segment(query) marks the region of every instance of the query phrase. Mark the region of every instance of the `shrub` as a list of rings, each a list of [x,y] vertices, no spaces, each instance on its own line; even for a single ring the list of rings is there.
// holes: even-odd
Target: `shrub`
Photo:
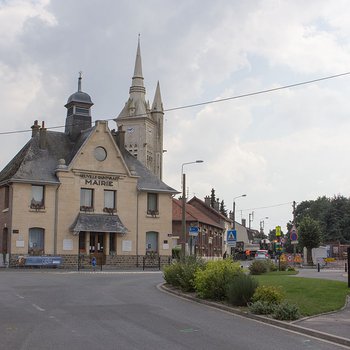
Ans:
[[[272,260],[268,260],[265,262],[267,269],[267,271],[277,271],[278,268],[277,267],[273,261]]]
[[[197,293],[199,297],[204,298],[216,300],[222,300],[226,298],[226,291],[227,283],[236,276],[243,273],[241,268],[239,264],[234,262],[228,258],[224,260],[214,261],[210,261],[206,264],[205,269],[197,271],[195,275],[195,288]]]
[[[265,301],[263,301],[259,300],[250,304],[249,305],[249,309],[252,313],[257,314],[263,315],[272,314],[274,311],[275,305],[277,305],[272,303],[272,304]]]
[[[273,318],[280,320],[297,320],[301,316],[297,305],[293,304],[289,304],[288,302],[283,302],[283,303],[276,305],[275,306],[273,314]]]
[[[258,285],[258,281],[248,275],[241,273],[229,280],[227,284],[226,293],[226,297],[228,302],[233,305],[238,306],[246,306],[251,300]]]
[[[204,261],[194,256],[188,256],[173,264],[164,268],[164,278],[167,283],[171,284],[176,287],[180,287],[182,291],[191,292],[195,291],[194,278],[196,271],[204,268]]]
[[[256,290],[253,296],[253,302],[262,301],[260,302],[265,302],[269,304],[276,304],[280,303],[283,299],[284,298],[284,294],[281,288],[281,287],[270,286],[266,286],[262,285],[264,286],[259,286]]]
[[[175,259],[179,260],[180,258],[181,253],[181,249],[180,248],[176,248],[176,247],[172,249],[172,258]]]
[[[180,273],[181,275],[182,268],[181,264],[179,262],[175,262],[168,266],[165,266],[164,269],[164,278],[166,282],[176,287],[180,287],[180,283],[179,279]]]
[[[292,266],[288,266],[287,269],[287,271],[296,271],[294,267]]]
[[[285,261],[280,261],[279,264],[279,270],[282,271],[286,271],[288,266],[288,263]]]
[[[257,260],[255,260],[250,264],[249,269],[251,275],[259,275],[267,272],[267,266],[265,262],[263,261]]]

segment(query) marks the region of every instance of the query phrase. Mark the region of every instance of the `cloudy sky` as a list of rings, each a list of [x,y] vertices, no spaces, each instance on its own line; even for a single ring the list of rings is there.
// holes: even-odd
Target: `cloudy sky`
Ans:
[[[231,0],[124,0],[0,0],[0,74],[1,132],[29,130],[35,119],[44,120],[47,128],[64,125],[66,112],[64,106],[70,94],[76,91],[78,72],[83,70],[83,90],[91,95],[94,103],[93,119],[110,119],[117,116],[127,100],[134,66],[138,34],[141,33],[141,52],[147,97],[152,102],[158,79],[165,109],[232,97],[349,72],[350,68],[350,17],[348,1],[296,0],[239,1]],[[292,203],[339,194],[349,197],[350,183],[350,163],[347,158],[350,147],[350,102],[349,97],[350,75],[273,92],[169,112],[165,114],[165,130],[164,181],[180,191],[182,163],[203,159],[204,163],[185,166],[189,195],[203,198],[214,188],[219,199],[224,200],[228,210],[232,209],[233,198],[245,193],[248,197],[236,199],[237,221],[253,212],[251,226],[258,229],[261,220],[265,220],[265,232],[279,224],[285,232],[285,224],[292,219]],[[30,132],[0,135],[0,168],[4,167],[30,137]],[[115,128],[114,122],[109,122],[110,128]]]

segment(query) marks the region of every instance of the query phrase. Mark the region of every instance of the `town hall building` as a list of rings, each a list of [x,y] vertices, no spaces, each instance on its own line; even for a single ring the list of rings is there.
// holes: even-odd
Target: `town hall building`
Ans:
[[[31,257],[55,257],[62,267],[88,266],[94,256],[101,264],[113,267],[131,267],[141,265],[143,257],[150,254],[158,256],[164,263],[171,255],[172,243],[170,239],[172,228],[172,197],[179,192],[162,182],[163,134],[163,106],[158,82],[152,106],[146,101],[142,70],[140,47],[138,43],[135,67],[129,98],[116,120],[118,130],[110,130],[107,121],[97,119],[93,124],[91,109],[93,105],[91,97],[82,90],[82,77],[78,78],[78,90],[69,97],[65,106],[67,110],[64,132],[48,131],[44,123],[34,122],[32,129],[32,137],[0,173],[0,250],[5,264],[12,266],[29,261]]]

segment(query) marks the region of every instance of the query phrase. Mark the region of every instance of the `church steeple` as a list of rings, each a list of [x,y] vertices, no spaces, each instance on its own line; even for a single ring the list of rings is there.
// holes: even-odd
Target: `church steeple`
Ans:
[[[144,86],[144,80],[142,70],[142,65],[140,45],[140,38],[139,36],[137,47],[135,64],[132,82],[129,92],[129,97],[118,117],[114,119],[118,127],[124,126],[125,132],[125,148],[133,155],[161,180],[162,174],[163,140],[163,116],[164,114],[159,83],[157,85],[154,100],[151,108],[149,102],[145,99],[146,90]]]
[[[134,74],[132,78],[132,85],[130,88],[130,96],[134,93],[141,93],[145,95],[146,91],[143,82],[144,80],[142,72],[142,63],[140,49],[140,36],[139,36],[135,63],[134,72]]]

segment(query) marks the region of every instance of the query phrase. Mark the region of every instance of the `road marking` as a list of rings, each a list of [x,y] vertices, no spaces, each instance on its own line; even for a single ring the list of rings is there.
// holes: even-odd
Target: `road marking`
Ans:
[[[16,294],[14,295],[21,299],[24,299],[24,296],[18,295],[20,294]]]
[[[32,304],[33,307],[37,309],[37,310],[42,312],[46,310],[42,308],[35,304]]]

